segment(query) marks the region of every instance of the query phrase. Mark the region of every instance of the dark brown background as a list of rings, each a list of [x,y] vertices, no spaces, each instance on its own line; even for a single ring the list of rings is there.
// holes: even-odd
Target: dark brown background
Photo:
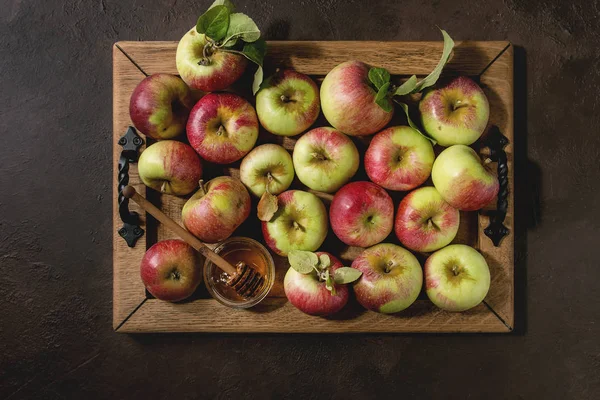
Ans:
[[[269,39],[320,40],[440,40],[435,24],[447,29],[455,39],[510,40],[516,47],[516,94],[517,256],[517,332],[507,335],[158,335],[130,336],[112,333],[111,181],[111,45],[117,40],[178,40],[211,0],[134,1],[130,0],[59,1],[1,0],[0,35],[0,398],[265,398],[411,398],[524,398],[588,399],[600,397],[599,294],[600,195],[596,186],[600,176],[599,26],[600,8],[598,1],[526,0],[405,1],[347,2],[332,0],[236,1],[239,9],[253,17]]]

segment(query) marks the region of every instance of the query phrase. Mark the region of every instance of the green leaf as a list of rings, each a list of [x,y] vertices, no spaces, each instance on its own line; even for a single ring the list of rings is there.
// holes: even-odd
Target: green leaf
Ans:
[[[257,215],[259,220],[267,222],[271,220],[278,209],[278,198],[274,195],[269,192],[270,191],[265,191],[262,196],[257,206]]]
[[[382,68],[377,68],[375,67],[370,69],[368,73],[368,77],[370,81],[375,87],[378,91],[384,85],[390,81],[390,73],[386,69]]]
[[[349,267],[343,267],[337,269],[334,274],[334,280],[336,284],[346,284],[351,283],[359,279],[362,274],[362,272],[356,269]]]
[[[442,56],[436,67],[434,69],[429,75],[419,82],[413,90],[413,93],[422,91],[423,89],[431,86],[435,84],[439,78],[441,74],[444,67],[449,60],[452,51],[454,47],[454,42],[447,32],[441,29],[440,30],[444,39],[444,43]]]
[[[224,38],[229,27],[230,19],[230,12],[226,5],[218,5],[210,9],[199,17],[196,28],[198,32],[205,35],[214,41],[219,41]]]
[[[406,81],[396,89],[393,95],[397,95],[400,96],[410,94],[415,88],[417,84],[417,79],[416,75],[413,75]]]
[[[320,261],[319,265],[321,269],[323,269],[328,268],[331,264],[331,260],[328,254],[321,254],[319,257],[319,261]]]
[[[391,112],[393,108],[393,105],[389,97],[388,92],[390,84],[390,82],[386,82],[381,88],[380,87],[377,94],[375,98],[375,102],[385,111],[387,112]]]
[[[227,7],[231,14],[232,13],[233,13],[235,9],[235,7],[231,1],[229,0],[216,0],[209,8],[209,10],[217,6],[218,6],[222,5]]]
[[[329,270],[326,270],[325,275],[325,283],[327,290],[329,290],[332,296],[335,296],[336,294],[335,286],[331,275],[329,274]]]
[[[315,266],[317,266],[319,262],[318,256],[314,253],[307,251],[293,250],[288,253],[288,260],[292,268],[293,268],[298,272],[302,274],[307,274],[312,272]]]
[[[433,146],[434,145],[438,143],[432,138],[427,135],[421,131],[419,127],[414,123],[410,117],[409,112],[408,104],[395,100],[397,104],[401,105],[400,106],[404,111],[406,115],[407,121],[410,127],[417,131],[420,134],[427,139],[432,142]]]
[[[251,43],[246,43],[242,51],[244,55],[251,61],[258,65],[257,71],[255,73],[252,88],[254,94],[256,94],[259,90],[263,80],[263,63],[264,57],[266,53],[266,43],[263,39],[259,39]]]
[[[248,43],[253,42],[259,39],[261,34],[260,30],[252,19],[243,13],[235,13],[230,15],[229,27],[225,36],[227,38],[223,41],[223,45],[232,46],[231,41],[234,45],[238,38]]]

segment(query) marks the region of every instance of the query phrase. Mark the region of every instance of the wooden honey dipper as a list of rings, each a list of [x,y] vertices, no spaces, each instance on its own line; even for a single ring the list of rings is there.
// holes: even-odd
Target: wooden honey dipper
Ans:
[[[226,260],[218,255],[193,235],[178,224],[150,202],[138,194],[134,187],[128,185],[121,191],[124,197],[131,199],[143,209],[167,227],[201,254],[212,262],[229,276],[226,282],[227,285],[231,287],[241,296],[245,298],[252,297],[262,286],[265,280],[263,276],[253,268],[242,261],[238,262],[235,267]]]

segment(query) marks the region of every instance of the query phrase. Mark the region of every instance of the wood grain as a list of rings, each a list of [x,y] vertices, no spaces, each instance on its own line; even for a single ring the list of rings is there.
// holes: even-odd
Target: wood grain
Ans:
[[[132,124],[129,115],[129,101],[130,95],[137,84],[145,77],[115,45],[113,50],[113,189],[113,325],[116,329],[139,305],[146,298],[144,286],[141,281],[139,273],[140,262],[146,249],[146,233],[141,237],[134,248],[129,248],[124,240],[118,235],[117,231],[122,225],[118,210],[118,191],[117,187],[118,175],[118,163],[122,147],[118,145],[118,140]],[[137,164],[132,164],[129,170],[130,182],[140,194],[145,195],[146,187],[142,184],[137,172]],[[145,213],[134,204],[130,204],[130,210],[138,212],[141,217],[142,229],[146,229],[145,222]]]
[[[268,298],[256,308],[243,311],[229,309],[212,299],[202,290],[189,301],[181,304],[171,304],[147,298],[139,276],[139,263],[147,246],[164,239],[175,238],[175,234],[150,216],[143,215],[146,233],[132,250],[115,232],[121,224],[118,216],[115,190],[114,199],[114,280],[114,325],[121,332],[420,332],[509,332],[513,323],[513,234],[496,249],[482,231],[487,225],[487,217],[473,213],[461,213],[461,224],[455,243],[469,244],[481,250],[490,265],[493,285],[484,303],[465,313],[447,313],[438,309],[422,294],[415,304],[398,315],[390,316],[365,311],[357,304],[348,305],[341,314],[331,319],[311,317],[301,313],[287,302],[283,289],[283,278],[289,265],[284,257],[274,256],[276,267],[276,282]],[[424,75],[434,67],[441,53],[442,42],[269,42],[269,63],[292,67],[310,75],[319,83],[323,75],[339,62],[354,58],[389,69],[397,78],[412,74]],[[496,124],[512,142],[513,135],[512,124],[512,47],[506,42],[458,42],[453,58],[445,73],[481,76],[482,85],[490,100],[491,110],[490,124]],[[160,72],[177,73],[174,61],[177,42],[119,42],[114,50],[114,141],[115,183],[117,162],[120,151],[117,141],[129,124],[128,103],[131,92],[144,75],[138,68],[149,74]],[[138,191],[176,222],[181,224],[181,209],[187,199],[145,190],[133,165],[129,179]],[[340,258],[345,264],[349,264],[364,249],[345,246],[331,232],[323,247]],[[253,213],[234,235],[253,237],[263,243],[259,222]],[[223,174],[239,176],[238,163],[228,167],[205,165],[204,180]],[[258,143],[275,142],[292,151],[296,138],[280,138],[261,131]],[[506,225],[513,229],[512,166],[512,146],[507,146],[511,191]],[[368,145],[369,138],[353,139],[362,153]],[[328,207],[332,194],[314,192]],[[405,193],[391,193],[396,206]],[[299,181],[295,180],[291,188],[306,189]],[[366,179],[360,168],[355,180]],[[385,241],[399,243],[392,233]],[[327,124],[322,115],[316,125]],[[417,254],[423,262],[428,254]],[[255,209],[257,199],[253,199]]]
[[[281,67],[292,68],[309,75],[324,75],[339,63],[350,60],[360,60],[370,65],[386,68],[393,75],[426,75],[435,67],[441,56],[443,47],[443,42],[380,42],[350,41],[269,41],[267,57],[265,61],[266,68]],[[479,75],[509,43],[505,41],[487,42],[464,41],[456,42],[453,57],[445,69],[445,74]],[[118,42],[118,46],[126,52],[147,75],[162,72],[177,74],[175,59],[177,42]]]
[[[505,148],[508,164],[508,176],[509,190],[507,215],[504,223],[511,233],[503,239],[499,247],[495,247],[483,231],[489,225],[489,218],[483,215],[479,216],[479,248],[490,266],[491,278],[490,290],[485,301],[502,319],[511,330],[514,325],[514,190],[513,145],[514,141],[513,100],[513,47],[509,46],[479,78],[490,104],[490,120],[489,125],[496,125],[509,140],[509,144]]]
[[[482,304],[466,312],[460,313],[451,313],[440,310],[427,300],[418,300],[408,309],[396,315],[385,315],[352,307],[348,307],[334,318],[312,317],[302,313],[284,299],[268,298],[251,310],[233,310],[211,299],[205,299],[183,304],[173,304],[156,300],[147,300],[122,327],[119,331],[132,333],[137,332],[268,332],[291,333],[321,333],[396,332],[499,332],[506,331],[506,327]]]

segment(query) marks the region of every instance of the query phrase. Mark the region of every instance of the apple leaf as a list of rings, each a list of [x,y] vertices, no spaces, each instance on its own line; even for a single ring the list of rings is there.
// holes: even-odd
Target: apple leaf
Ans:
[[[257,206],[257,215],[259,220],[267,222],[271,220],[278,209],[278,198],[274,195],[267,191],[265,191],[262,196]]]
[[[216,42],[224,38],[228,30],[230,21],[230,12],[227,6],[223,5],[218,5],[211,8],[198,18],[196,29],[198,33],[204,34],[209,38]]]
[[[319,261],[320,261],[319,265],[321,269],[323,269],[328,268],[331,264],[331,260],[328,254],[321,254],[319,257]]]
[[[334,280],[336,284],[346,284],[351,283],[355,281],[361,277],[362,272],[354,268],[348,267],[343,267],[337,269],[334,274]]]
[[[307,274],[311,273],[318,264],[319,260],[318,256],[314,253],[307,251],[293,250],[288,253],[288,259],[290,266],[298,272],[302,274]]]
[[[231,1],[229,0],[216,0],[209,8],[209,10],[217,6],[226,6],[230,12],[231,13],[233,13],[235,9],[235,7]]]
[[[375,102],[386,112],[391,112],[393,109],[393,105],[388,95],[389,85],[390,87],[390,81],[381,86],[379,89],[375,98]]]
[[[409,112],[408,104],[395,100],[396,103],[400,105],[400,107],[404,110],[409,126],[420,134],[427,139],[432,142],[433,145],[438,144],[435,140],[424,133],[421,130],[412,120],[410,117]]]
[[[368,77],[370,81],[375,87],[379,91],[381,87],[390,82],[390,78],[391,78],[390,74],[386,69],[382,68],[378,68],[374,67],[368,71]]]
[[[226,38],[223,42],[223,46],[230,46],[234,45],[238,38],[247,43],[253,42],[259,39],[261,34],[260,30],[252,19],[243,13],[232,13],[230,17],[229,27],[225,36]]]
[[[266,43],[263,39],[259,39],[251,43],[246,43],[243,48],[242,53],[246,57],[251,61],[257,64],[258,68],[254,76],[253,87],[252,85],[253,94],[257,93],[263,80],[263,62],[266,52]]]
[[[329,270],[326,270],[325,273],[325,283],[327,290],[329,290],[332,296],[335,296],[336,294],[335,285],[331,275],[329,274]]]
[[[435,84],[439,78],[441,74],[444,67],[449,60],[454,46],[454,42],[445,30],[440,29],[444,39],[443,52],[440,60],[434,69],[429,75],[419,82],[416,85],[412,92],[413,93],[422,91],[422,90]]]
[[[415,88],[417,84],[417,78],[414,74],[406,81],[401,85],[394,91],[393,95],[396,95],[400,96],[405,95],[412,93]]]

